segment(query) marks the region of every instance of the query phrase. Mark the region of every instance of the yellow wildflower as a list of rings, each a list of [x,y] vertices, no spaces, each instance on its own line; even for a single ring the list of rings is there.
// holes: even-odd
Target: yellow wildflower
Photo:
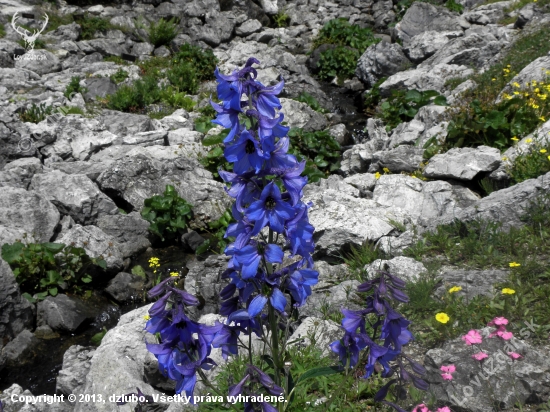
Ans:
[[[381,174],[378,172],[375,173],[375,178],[378,179],[380,178]]]
[[[462,288],[461,286],[455,286],[448,290],[450,291],[447,292],[451,293],[451,294],[459,291],[463,289]]]
[[[508,160],[508,158],[504,156],[503,158],[502,156],[502,160],[504,161]]]
[[[536,96],[542,100],[546,100],[547,96],[546,94],[539,94]]]
[[[150,316],[149,315],[145,315],[144,317],[143,315],[143,319],[147,321],[150,320]]]
[[[442,313],[437,313],[435,317],[438,322],[445,324],[450,320],[449,316],[445,313],[441,312]]]
[[[390,173],[390,170],[386,167],[383,168],[384,173]]]
[[[549,154],[548,159],[550,162],[550,156]]]
[[[516,141],[520,140],[515,136],[511,138],[511,140]]]
[[[534,104],[533,103],[532,108],[537,109],[541,106]]]
[[[513,93],[514,95],[518,95],[521,94],[517,91],[514,91]]]
[[[534,89],[535,94],[536,93],[540,93],[540,89],[538,87]]]
[[[515,292],[516,291],[510,288],[503,288],[502,291],[503,294],[514,294]]]
[[[520,88],[520,84],[516,82],[515,82],[511,84],[513,85],[513,86],[517,88]]]
[[[540,116],[539,119],[540,120],[543,122],[545,122],[546,121],[544,116]]]
[[[496,78],[492,78],[492,81],[496,81]]]
[[[512,268],[521,266],[521,264],[516,262],[511,262],[510,264],[509,262],[509,267],[511,267]]]
[[[532,143],[532,139],[530,138],[528,138],[528,140],[527,138],[525,142],[528,143]]]
[[[545,149],[541,149],[540,152],[541,153],[543,154],[547,152],[547,150]]]
[[[173,277],[178,277],[179,275],[179,273],[177,272],[170,272],[170,276]]]

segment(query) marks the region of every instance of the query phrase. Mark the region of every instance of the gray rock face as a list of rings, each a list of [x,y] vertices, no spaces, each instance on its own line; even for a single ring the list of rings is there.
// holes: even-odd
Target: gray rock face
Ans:
[[[84,347],[77,345],[73,345],[65,353],[63,357],[63,364],[62,368],[59,372],[56,381],[56,392],[67,395],[72,394],[82,394],[82,387],[85,382],[91,363],[92,356],[94,355],[96,349],[93,347]]]
[[[244,37],[257,32],[261,30],[262,26],[262,25],[259,21],[255,19],[250,19],[252,20],[248,20],[241,25],[235,29],[235,33],[239,36],[240,36]]]
[[[397,236],[384,236],[377,242],[376,247],[388,255],[397,256],[403,255],[405,249],[411,246],[416,240],[416,238],[412,230],[408,230]]]
[[[332,189],[317,189],[312,186],[305,194],[305,200],[313,201],[314,205],[309,212],[310,222],[315,228],[314,238],[318,255],[336,255],[345,247],[350,245],[361,246],[365,240],[376,241],[381,237],[390,233],[395,228],[389,223],[390,219],[404,223],[406,216],[398,210],[382,208],[374,201],[351,196]]]
[[[377,204],[385,207],[395,213],[401,212],[407,214],[413,221],[422,226],[426,226],[437,218],[444,216],[452,220],[460,212],[467,207],[477,203],[479,197],[468,189],[454,186],[447,182],[437,181],[423,182],[422,180],[403,175],[381,175],[373,192],[373,199]]]
[[[464,296],[468,301],[479,295],[483,295],[491,297],[497,292],[493,286],[497,283],[503,282],[507,280],[508,272],[503,270],[466,270],[456,269],[454,270],[442,270],[438,276],[442,278],[442,284],[436,289],[435,294],[441,296],[448,294],[448,290],[456,285],[463,289],[452,293],[458,296]]]
[[[163,193],[166,185],[174,185],[180,196],[193,205],[194,219],[191,223],[192,228],[205,227],[207,222],[219,219],[225,210],[230,204],[230,199],[224,191],[224,185],[213,180],[211,173],[202,168],[196,160],[188,158],[180,157],[167,161],[161,161],[153,158],[152,152],[143,151],[135,155],[129,154],[100,175],[98,179],[98,184],[103,191],[109,191],[127,202],[135,209],[139,211],[143,208],[144,200],[154,195]]]
[[[396,89],[405,90],[410,90],[414,89],[420,91],[431,90],[442,91],[446,80],[452,78],[465,78],[473,73],[473,69],[469,68],[465,65],[447,64],[442,63],[434,66],[413,69],[397,73],[391,76],[381,84],[379,89],[382,96],[387,97],[391,96],[391,91]]]
[[[60,218],[60,214],[53,204],[46,199],[43,195],[33,192],[28,192],[24,189],[8,187],[3,187],[0,199],[0,227],[11,228],[13,236],[7,235],[4,233],[0,234],[1,243],[13,243],[16,237],[21,239],[23,234],[27,233],[29,236],[33,234],[36,242],[48,242],[52,237]]]
[[[138,297],[142,297],[146,291],[144,288],[146,279],[134,274],[123,272],[119,272],[109,283],[105,291],[117,301],[120,302],[129,302]]]
[[[426,177],[439,179],[444,178],[449,178],[461,180],[473,180],[480,172],[490,172],[498,168],[501,162],[501,155],[498,149],[485,146],[480,146],[477,148],[454,148],[443,154],[435,155],[430,161],[423,173]]]
[[[28,330],[23,330],[11,341],[2,349],[0,356],[0,371],[4,366],[13,367],[21,366],[34,357],[33,352],[40,341]]]
[[[375,187],[377,178],[376,180],[375,174],[366,173],[364,174],[357,174],[344,178],[344,181],[348,184],[360,190],[359,191],[360,197],[365,197],[366,192],[371,192],[374,187]]]
[[[135,211],[127,215],[122,214],[110,215],[106,215],[99,218],[96,225],[105,233],[115,238],[118,244],[124,258],[130,257],[138,254],[144,251],[152,245],[149,239],[150,233],[148,230],[150,224],[142,218],[140,214]]]
[[[307,104],[290,99],[282,98],[280,99],[282,107],[281,111],[283,112],[285,116],[284,121],[286,121],[288,126],[292,128],[302,128],[306,131],[313,131],[324,130],[328,124],[326,117],[310,108]]]
[[[115,93],[117,88],[116,84],[112,82],[110,78],[105,78],[92,78],[86,79],[86,83],[87,93],[83,96],[88,100],[94,99],[98,97],[103,98],[107,96]]]
[[[415,281],[419,279],[420,274],[427,271],[426,267],[421,263],[412,258],[402,256],[398,256],[390,260],[384,260],[378,259],[363,268],[368,272],[370,277],[376,277],[378,270],[386,271],[396,276],[405,281]]]
[[[82,247],[90,257],[95,258],[102,256],[106,262],[108,271],[121,271],[123,264],[123,258],[122,253],[115,239],[111,236],[107,234],[97,227],[92,225],[84,226],[77,224],[66,232],[56,241],[68,245],[73,243],[77,247]]]
[[[396,43],[391,44],[386,42],[380,42],[374,45],[369,46],[358,61],[357,68],[355,73],[358,78],[366,84],[371,87],[382,77],[387,77],[404,70],[410,67],[411,63],[404,54],[401,46]]]
[[[27,190],[31,182],[31,180],[34,175],[42,172],[43,168],[42,164],[39,159],[32,157],[34,158],[24,158],[18,159],[5,165],[4,170],[0,172],[0,187],[5,186],[20,188]]]
[[[36,175],[33,179],[30,188],[43,195],[56,206],[61,213],[71,216],[75,222],[82,224],[95,224],[98,218],[105,215],[112,215],[118,213],[118,209],[114,202],[99,190],[95,184],[86,176],[76,174],[68,175],[60,171],[53,171],[53,172]]]
[[[228,284],[228,280],[222,280],[221,275],[227,268],[228,257],[224,255],[209,256],[204,262],[194,262],[189,265],[189,271],[185,278],[185,288],[189,293],[198,297],[204,303],[200,307],[188,307],[188,315],[197,321],[200,316],[206,314],[219,313],[219,309],[220,299],[219,294],[224,287]]]
[[[149,116],[105,110],[99,118],[102,124],[104,124],[107,130],[120,137],[128,135],[133,135],[138,133],[156,130],[154,122]]]
[[[515,185],[511,187],[493,192],[488,196],[476,202],[471,206],[457,213],[455,217],[465,222],[477,219],[483,219],[501,222],[505,230],[511,227],[519,227],[523,225],[521,218],[525,213],[530,203],[537,198],[550,190],[550,172],[535,179],[531,179]],[[448,217],[434,220],[433,225],[448,223],[453,219],[449,215]]]
[[[144,330],[145,322],[144,317],[148,312],[150,305],[139,308],[122,316],[116,327],[108,331],[90,361],[91,364],[82,387],[82,393],[88,393],[101,394],[104,399],[108,399],[109,395],[115,393],[133,393],[138,386],[144,393],[150,394],[157,393],[149,384],[144,381],[144,366],[148,353],[144,341],[147,335],[148,341],[153,342],[153,337]],[[112,406],[108,403],[77,403],[74,412],[112,412]]]
[[[9,265],[4,260],[0,259],[0,339],[13,339],[22,331],[27,328],[32,328],[33,320],[33,315],[32,306],[25,298],[21,297],[19,286]]]
[[[416,170],[419,168],[423,158],[424,149],[417,147],[407,145],[403,145],[390,150],[377,152],[373,154],[369,172],[381,171],[384,167],[388,169],[393,173],[406,172],[411,172]]]
[[[528,399],[547,399],[550,389],[550,366],[547,351],[542,348],[535,348],[515,337],[507,341],[496,336],[492,338],[487,337],[495,328],[487,327],[479,331],[483,339],[483,343],[474,349],[468,346],[459,338],[445,343],[442,348],[432,349],[427,352],[423,363],[428,372],[426,379],[437,401],[451,406],[453,410],[457,408],[473,412],[484,412],[491,409],[497,399],[502,409],[512,408],[518,402],[524,405]],[[454,364],[456,369],[453,375],[452,385],[441,378],[440,365]],[[471,357],[473,353],[477,353],[481,348],[490,356],[481,363]],[[522,337],[530,335],[532,330],[527,323],[520,333]],[[523,357],[513,362],[508,355],[509,351],[519,353]]]
[[[445,32],[431,31],[426,31],[411,38],[403,50],[406,56],[412,61],[416,63],[422,62],[434,54],[441,49],[452,39],[463,35],[462,31]]]
[[[32,52],[33,58],[28,60],[15,60],[15,69],[24,69],[32,71],[40,75],[44,75],[50,73],[59,72],[61,69],[61,65],[59,59],[52,53],[46,50],[41,49],[37,49]],[[32,54],[27,52],[26,56],[30,56]]]
[[[496,103],[502,101],[504,92],[505,93],[509,94],[518,89],[514,88],[513,83],[518,82],[523,88],[526,83],[530,83],[533,81],[542,82],[540,81],[546,82],[546,72],[550,66],[550,56],[544,56],[536,59],[524,68],[515,76],[511,80],[504,88],[497,98]]]
[[[105,57],[110,56],[119,56],[123,53],[127,53],[129,52],[128,48],[123,41],[112,39],[91,39],[93,40],[81,41],[78,44],[81,49],[91,49],[91,50],[99,53]]]
[[[338,285],[316,289],[308,298],[305,305],[301,307],[299,312],[301,317],[323,317],[340,312],[341,308],[344,307],[354,310],[360,309],[359,305],[351,302],[354,297],[357,297],[356,292],[360,282],[356,280],[348,280],[338,284]]]
[[[203,16],[210,11],[214,10],[215,11],[220,11],[220,6],[218,1],[214,0],[194,0],[187,3],[184,8],[184,12],[187,16],[192,17],[199,17]]]
[[[400,23],[396,27],[399,36],[406,46],[411,38],[426,31],[435,31],[439,32],[452,31],[461,31],[470,26],[467,22],[448,10],[442,6],[437,6],[426,3],[413,3],[408,9]]]
[[[55,31],[48,33],[49,36],[53,36],[59,41],[67,41],[65,40],[77,41],[81,34],[82,30],[80,25],[74,22],[67,25],[62,25],[58,27]]]
[[[37,304],[37,323],[39,326],[46,325],[50,326],[53,330],[61,330],[70,332],[74,332],[85,320],[93,318],[95,314],[91,308],[81,300],[61,294],[54,297],[49,296]]]
[[[298,341],[290,346],[305,347],[312,345],[312,341],[309,336],[314,336],[316,347],[323,351],[323,356],[328,356],[333,354],[329,345],[333,342],[341,339],[343,334],[339,324],[333,321],[320,319],[315,317],[306,317],[290,337],[289,341]]]

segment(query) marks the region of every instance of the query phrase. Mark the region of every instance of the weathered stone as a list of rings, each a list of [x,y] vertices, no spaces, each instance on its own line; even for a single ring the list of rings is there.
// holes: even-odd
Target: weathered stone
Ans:
[[[418,280],[420,275],[421,274],[427,271],[426,267],[421,263],[412,258],[402,256],[398,256],[390,260],[386,260],[378,259],[363,268],[369,273],[369,278],[373,278],[377,276],[378,270],[386,271],[396,276],[405,281],[413,282]]]
[[[389,169],[392,173],[407,172],[413,172],[419,168],[423,158],[424,149],[417,147],[407,145],[403,145],[396,148],[385,151],[375,152],[372,157],[372,162],[369,169],[369,172],[373,172],[380,171],[385,168]]]
[[[0,356],[0,371],[4,366],[13,367],[19,367],[31,361],[36,355],[34,352],[39,342],[39,340],[30,331],[26,329],[22,331],[2,349]]]
[[[365,192],[371,192],[374,187],[376,183],[376,179],[375,174],[366,173],[364,174],[357,174],[344,178],[344,180],[346,183],[359,189],[359,193],[360,197],[365,197]]]
[[[438,154],[431,158],[428,165],[424,170],[424,176],[437,179],[448,178],[463,180],[473,180],[480,172],[490,172],[498,168],[501,162],[501,155],[498,149],[486,146],[480,146],[477,148],[454,148],[443,154]]]
[[[84,226],[77,224],[62,235],[56,242],[68,245],[73,244],[77,247],[82,247],[90,257],[95,258],[102,257],[106,262],[108,271],[121,271],[123,264],[123,258],[122,253],[114,237],[107,234],[97,227],[92,225]]]
[[[96,224],[102,231],[111,236],[116,240],[123,257],[126,258],[134,256],[146,250],[151,244],[149,239],[150,233],[148,230],[150,223],[143,219],[140,214],[136,212],[126,214],[119,214],[100,216]]]
[[[249,35],[257,32],[261,30],[262,29],[262,25],[258,20],[252,19],[253,20],[248,20],[241,25],[235,29],[235,32],[238,36],[245,37]]]
[[[108,110],[104,110],[99,118],[102,124],[112,133],[120,137],[145,132],[156,130],[155,124],[149,116]]]
[[[27,234],[37,242],[49,242],[60,219],[60,214],[53,204],[47,200],[45,196],[35,192],[28,192],[24,189],[8,187],[3,187],[0,199],[0,227],[11,228],[11,235],[3,231],[5,229],[0,230],[0,244],[9,243],[13,243],[16,238],[22,239],[23,234]]]
[[[112,200],[100,191],[96,185],[86,176],[75,174],[69,175],[57,170],[47,173],[39,174],[34,177],[31,184],[31,189],[41,194],[54,204],[62,214],[69,215],[73,218],[75,222],[83,224],[95,224],[100,217],[106,215],[112,215],[118,213],[118,208]]]
[[[526,83],[532,83],[533,81],[540,82],[546,82],[547,76],[546,71],[548,71],[550,67],[550,55],[540,57],[533,61],[525,67],[515,76],[509,82],[503,89],[497,98],[496,102],[499,103],[503,98],[503,93],[510,94],[518,90],[512,84],[517,83],[524,87]]]
[[[144,287],[146,279],[137,275],[120,271],[109,283],[105,291],[117,301],[120,302],[130,302],[137,298],[142,298],[146,291]]]
[[[84,347],[77,345],[72,345],[65,353],[63,357],[63,364],[62,368],[58,373],[56,380],[56,391],[67,396],[70,394],[82,394],[82,387],[84,383],[91,364],[91,360],[94,354],[96,349],[92,347]]]
[[[336,322],[313,317],[306,317],[299,326],[288,339],[289,342],[296,342],[291,345],[300,348],[304,348],[310,346],[315,342],[315,347],[322,351],[322,356],[333,355],[329,345],[333,342],[341,339],[342,332],[340,327]]]
[[[89,306],[79,299],[61,294],[54,297],[50,296],[37,303],[37,323],[39,326],[46,325],[50,326],[53,330],[59,330],[73,332],[85,321],[95,317],[95,313]]]
[[[3,171],[0,171],[0,187],[7,186],[26,189],[27,190],[31,182],[32,177],[36,174],[43,172],[43,166],[39,159],[33,157],[31,158],[24,158],[18,159],[5,165]]]
[[[401,145],[414,145],[416,146],[426,128],[425,123],[418,120],[414,119],[409,122],[401,123],[392,131],[389,147],[397,147]]]
[[[387,255],[394,256],[399,256],[403,255],[405,249],[411,246],[417,240],[412,230],[408,230],[397,236],[385,236],[379,239],[376,245],[381,251]]]
[[[191,231],[187,233],[186,233],[181,236],[181,239],[182,245],[192,252],[195,252],[199,246],[205,242],[205,239],[195,231]]]
[[[328,123],[326,117],[310,108],[307,104],[290,99],[282,98],[280,99],[282,107],[281,111],[283,112],[285,116],[284,120],[290,128],[301,128],[305,131],[317,131],[326,129]]]
[[[482,295],[493,297],[497,291],[494,288],[495,284],[505,282],[508,278],[508,272],[503,270],[482,270],[442,269],[438,275],[441,279],[441,285],[433,292],[440,297],[448,294],[448,290],[453,287],[457,286],[463,288],[457,292],[452,292],[457,296],[463,296],[467,301],[471,301],[475,296]]]
[[[49,51],[42,49],[38,49],[28,53],[26,53],[26,56],[30,56],[32,52],[33,57],[32,59],[18,60],[15,61],[15,69],[24,69],[32,71],[40,75],[44,75],[50,73],[59,72],[61,69],[61,65],[59,60],[54,54]]]
[[[358,61],[355,73],[358,78],[370,87],[371,87],[380,79],[384,77],[388,77],[405,69],[410,67],[411,63],[404,54],[401,46],[395,43],[379,42],[379,43],[369,46]]]
[[[411,38],[403,50],[406,56],[412,61],[416,63],[422,62],[434,54],[441,49],[452,39],[463,35],[462,31],[443,32],[433,31],[426,31]]]
[[[496,336],[489,339],[489,334],[496,329],[487,327],[479,331],[483,340],[482,349],[490,356],[481,363],[472,358],[472,349],[459,338],[445,343],[443,347],[429,350],[423,362],[428,372],[425,378],[438,403],[450,405],[452,409],[458,408],[473,412],[484,412],[493,408],[494,400],[498,400],[501,409],[513,408],[516,403],[525,404],[528,399],[545,400],[550,393],[550,366],[548,350],[540,347],[536,348],[514,337],[509,340],[504,340]],[[456,370],[453,374],[452,386],[442,379],[440,366],[450,364],[455,365]],[[523,357],[514,362],[507,353],[516,352]],[[521,336],[530,336],[530,331],[525,327]]]
[[[360,282],[356,280],[346,280],[337,285],[321,288],[317,288],[308,298],[304,306],[300,307],[300,317],[326,317],[340,312],[341,308],[345,307],[351,310],[356,310],[360,309],[359,305],[352,302],[353,297],[357,297],[356,292]]]
[[[108,95],[114,94],[116,92],[117,88],[116,84],[109,78],[92,78],[86,79],[85,86],[87,90],[84,97],[88,100],[99,98],[104,98]]]

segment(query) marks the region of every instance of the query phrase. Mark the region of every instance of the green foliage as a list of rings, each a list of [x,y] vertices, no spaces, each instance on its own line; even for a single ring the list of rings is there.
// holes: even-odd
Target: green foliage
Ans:
[[[46,47],[46,43],[41,39],[39,38],[35,41],[34,45],[34,49],[45,49]],[[18,41],[17,39],[17,43],[24,48],[26,48],[26,44],[24,40],[23,39],[19,39]]]
[[[0,24],[0,38],[3,38],[6,34],[5,29],[3,24]]]
[[[349,253],[342,257],[343,262],[347,265],[350,272],[357,280],[364,281],[373,277],[368,274],[364,267],[378,259],[382,259],[385,258],[384,253],[373,244],[366,241],[361,247],[352,247]]]
[[[59,112],[64,114],[65,115],[74,114],[81,115],[85,115],[84,111],[80,108],[75,106],[70,106],[72,107],[63,107],[59,108]]]
[[[318,66],[320,70],[319,75],[320,78],[326,80],[336,77],[341,81],[354,75],[358,59],[367,47],[380,41],[380,39],[375,38],[371,30],[367,28],[362,28],[356,25],[350,25],[346,19],[334,19],[326,23],[320,31],[313,45],[313,50],[323,44],[333,44],[337,46],[321,53]]]
[[[407,122],[414,118],[420,108],[432,102],[437,105],[447,106],[446,98],[440,95],[437,91],[429,90],[421,92],[416,90],[402,91],[404,90],[393,90],[391,98],[381,104],[380,109],[380,117],[385,123],[388,131],[394,128],[402,122]]]
[[[130,63],[119,56],[118,56],[112,55],[114,56],[107,56],[103,58],[103,61],[106,62],[112,62],[117,64],[118,65],[129,65]]]
[[[170,43],[177,35],[178,31],[177,26],[177,22],[175,18],[173,18],[167,21],[163,17],[156,23],[151,23],[148,30],[149,41],[156,47],[159,47]]]
[[[150,223],[149,230],[160,237],[164,242],[165,238],[171,240],[184,233],[184,229],[186,229],[188,221],[192,218],[192,206],[179,196],[173,185],[167,185],[163,195],[157,195],[144,200],[144,207],[141,213],[142,217]]]
[[[209,230],[211,237],[198,247],[195,253],[198,255],[202,254],[210,250],[216,253],[222,254],[229,243],[235,240],[233,237],[223,238],[230,223],[236,222],[233,217],[229,209],[224,212],[224,213],[220,219],[208,223]]]
[[[327,113],[328,111],[323,108],[319,103],[313,96],[306,92],[302,92],[295,100],[308,104],[312,109],[320,113]]]
[[[502,150],[510,146],[512,137],[516,136],[520,138],[532,132],[541,122],[537,113],[524,99],[516,97],[496,105],[491,104],[485,105],[479,100],[473,100],[467,109],[460,108],[454,113],[452,121],[448,124],[448,134],[445,142],[447,147],[476,147],[480,145],[485,145],[498,148]]]
[[[464,8],[464,6],[458,3],[454,0],[447,0],[445,4],[445,6],[448,10],[459,13],[460,14],[463,12]]]
[[[101,258],[89,258],[84,249],[59,243],[23,243],[19,241],[13,244],[3,244],[2,249],[2,257],[11,267],[15,277],[27,299],[32,301],[43,299],[49,295],[56,296],[60,289],[77,292],[81,292],[84,286],[92,281],[91,276],[85,272],[92,264],[105,269],[107,263]],[[35,294],[32,298],[30,293]]]
[[[105,33],[106,31],[115,27],[106,19],[94,16],[90,16],[89,14],[86,14],[82,16],[75,16],[75,21],[80,25],[82,30],[80,38],[82,40],[90,40],[94,38],[96,32],[99,31]]]
[[[199,81],[197,73],[195,70],[193,65],[184,61],[174,66],[166,72],[166,75],[171,84],[179,91],[188,93],[189,94],[196,94],[198,90],[199,86]]]
[[[63,15],[58,13],[53,10],[49,10],[48,12],[49,19],[48,24],[45,30],[46,33],[57,30],[58,27],[62,25],[67,25],[73,23],[74,19],[72,14],[65,14]]]
[[[306,167],[302,175],[308,176],[308,183],[318,182],[321,178],[326,178],[328,174],[339,169],[341,157],[341,147],[337,141],[326,131],[306,132],[301,129],[291,129],[288,134],[290,141],[290,147],[288,152],[295,155],[299,161],[306,160]]]
[[[174,65],[178,65],[186,63],[190,65],[194,68],[198,81],[205,81],[214,79],[214,72],[218,61],[211,49],[204,50],[199,47],[185,43],[180,48],[173,58]]]
[[[522,182],[529,179],[538,177],[550,171],[550,145],[543,146],[539,144],[535,144],[533,148],[529,152],[521,154],[517,157],[508,171],[512,181],[514,184]]]
[[[129,75],[127,71],[126,71],[121,68],[119,68],[116,73],[110,76],[110,78],[113,82],[117,84],[122,82],[126,80],[127,79]]]
[[[107,329],[104,327],[103,326],[103,330],[92,336],[90,340],[91,344],[92,344],[96,346],[100,346],[101,342],[103,338],[106,334],[107,333]]]
[[[211,135],[203,139],[202,145],[209,148],[206,155],[200,158],[199,160],[203,167],[213,173],[214,177],[219,178],[218,170],[232,171],[233,165],[226,160],[224,156],[223,143],[223,139],[228,135],[228,129],[227,129],[216,135]],[[199,131],[204,130],[197,125],[207,126],[205,123],[195,123],[195,128]],[[205,117],[205,122],[209,119]]]
[[[186,93],[182,92],[179,92],[172,87],[167,87],[162,89],[160,95],[161,101],[165,103],[174,108],[181,108],[189,112],[193,110],[196,104],[196,102],[190,97],[186,96]]]
[[[72,93],[79,93],[83,95],[83,94],[87,92],[86,88],[80,86],[80,80],[81,80],[79,76],[76,76],[72,77],[70,82],[66,87],[64,92],[64,96],[68,99],[69,99]]]
[[[46,119],[46,117],[53,113],[53,106],[46,106],[45,102],[38,106],[33,103],[31,107],[26,109],[18,115],[22,122],[38,123]]]
[[[376,114],[377,107],[382,99],[379,88],[382,83],[388,78],[384,77],[379,80],[374,84],[372,88],[365,93],[365,99],[363,103],[363,111],[372,117]]]
[[[131,85],[121,85],[113,95],[107,96],[107,107],[113,110],[136,112],[141,110],[152,104],[157,102],[160,100],[161,92],[155,77],[151,76],[146,76],[136,81]]]
[[[288,27],[290,23],[290,18],[284,11],[280,11],[275,15],[273,16],[273,20],[275,24],[276,27],[280,28],[284,27]]]

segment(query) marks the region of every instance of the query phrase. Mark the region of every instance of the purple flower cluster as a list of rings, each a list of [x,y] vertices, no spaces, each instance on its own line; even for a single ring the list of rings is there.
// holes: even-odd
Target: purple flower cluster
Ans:
[[[402,354],[402,347],[414,338],[408,327],[411,323],[391,307],[390,300],[405,303],[409,300],[406,294],[402,290],[405,286],[405,282],[397,277],[385,271],[379,271],[379,276],[358,286],[358,292],[369,293],[366,299],[366,308],[354,311],[343,309],[344,318],[341,323],[345,333],[342,339],[331,344],[332,351],[338,354],[341,362],[344,366],[355,367],[359,360],[359,352],[368,347],[368,358],[365,368],[366,372],[364,378],[370,377],[375,370],[375,364],[380,364],[383,368],[382,377],[389,377],[397,372],[398,378],[390,380],[375,396],[376,401],[383,402],[399,411],[405,411],[397,405],[391,402],[384,401],[391,386],[397,384],[398,392],[404,392],[404,382],[412,382],[418,389],[427,390],[428,384],[417,375],[425,375],[425,368]],[[404,366],[403,357],[412,368],[412,372],[407,371]],[[371,336],[367,333],[367,325],[373,331]],[[396,361],[396,366],[390,366],[390,361]],[[383,341],[381,345],[375,341]]]
[[[216,68],[217,90],[221,103],[210,102],[218,114],[214,122],[229,130],[224,142],[224,155],[227,161],[233,164],[233,172],[220,170],[219,175],[229,186],[226,192],[235,200],[231,212],[236,221],[227,228],[226,237],[234,237],[235,241],[226,248],[225,253],[231,257],[223,277],[230,282],[221,292],[221,314],[227,317],[225,323],[216,322],[215,326],[205,326],[191,320],[185,315],[185,306],[196,305],[198,300],[184,291],[174,288],[168,279],[151,290],[150,296],[162,296],[149,311],[151,318],[145,327],[150,333],[160,333],[161,344],[147,344],[148,349],[157,356],[162,374],[177,381],[176,392],[191,395],[195,386],[197,373],[212,366],[214,362],[208,357],[212,347],[221,348],[224,358],[236,355],[242,343],[241,336],[255,334],[265,340],[264,325],[271,329],[273,363],[281,366],[277,354],[278,325],[280,320],[287,318],[292,310],[304,305],[313,285],[318,282],[318,273],[313,269],[314,229],[308,220],[308,209],[311,205],[300,201],[307,178],[301,176],[306,162],[298,162],[295,156],[287,153],[289,147],[288,128],[282,125],[284,114],[278,113],[282,105],[277,97],[284,85],[284,80],[274,86],[268,87],[256,80],[257,71],[251,66],[260,62],[251,57],[243,68],[223,76]],[[269,387],[268,392],[279,395],[283,392],[268,376],[250,364],[245,378],[231,389],[232,396],[241,393],[245,385],[249,394],[255,384],[258,389]],[[284,253],[295,262],[283,267]],[[272,409],[266,404],[258,406],[267,411]]]

